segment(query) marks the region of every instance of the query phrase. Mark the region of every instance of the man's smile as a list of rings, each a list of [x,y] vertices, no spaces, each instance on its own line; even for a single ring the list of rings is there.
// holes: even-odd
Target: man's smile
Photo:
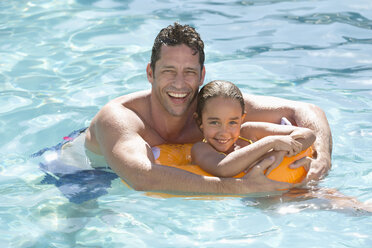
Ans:
[[[172,92],[168,92],[168,95],[173,98],[184,98],[189,94],[187,93],[182,93]]]
[[[174,104],[183,104],[188,101],[189,93],[190,92],[182,92],[168,91],[166,92],[170,99]]]

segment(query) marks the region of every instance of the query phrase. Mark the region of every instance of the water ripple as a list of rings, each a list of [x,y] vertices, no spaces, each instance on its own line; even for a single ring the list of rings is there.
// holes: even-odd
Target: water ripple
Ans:
[[[290,15],[279,15],[275,17],[278,19],[283,19],[296,22],[317,25],[327,25],[335,23],[340,23],[349,25],[364,29],[368,29],[368,30],[372,29],[372,21],[358,13],[352,12],[341,12],[337,13],[315,13],[307,15],[302,16]]]
[[[372,44],[372,38],[362,39],[354,38],[352,37],[342,36],[346,41],[346,43],[353,44]],[[343,44],[345,43],[340,43],[340,45]]]
[[[43,247],[49,244],[59,247],[101,246],[156,247],[230,247],[289,247],[295,244],[311,244],[321,248],[325,241],[330,246],[369,247],[370,220],[364,216],[349,216],[329,208],[322,210],[316,202],[283,202],[282,198],[273,203],[273,198],[264,197],[268,202],[245,202],[238,198],[221,200],[154,199],[124,187],[120,180],[114,181],[108,194],[83,204],[71,204],[61,193],[57,186],[39,184],[44,173],[39,169],[38,161],[31,160],[25,155],[56,144],[71,131],[86,126],[101,107],[116,96],[149,88],[145,71],[155,34],[163,27],[177,21],[195,26],[206,43],[206,80],[223,79],[233,81],[246,93],[277,96],[317,104],[325,110],[332,129],[334,141],[333,171],[319,184],[344,191],[350,196],[365,200],[371,199],[371,190],[372,94],[371,5],[369,0],[342,1],[332,0],[239,0],[227,1],[125,0],[65,0],[57,1],[1,0],[0,5],[0,232],[0,242],[5,247]],[[324,234],[332,239],[323,240]]]
[[[17,91],[8,91],[6,92],[0,92],[0,116],[1,116],[5,113],[15,112],[17,110],[16,109],[24,107],[32,104],[31,100],[28,96],[24,96],[24,94],[19,94],[19,92]]]

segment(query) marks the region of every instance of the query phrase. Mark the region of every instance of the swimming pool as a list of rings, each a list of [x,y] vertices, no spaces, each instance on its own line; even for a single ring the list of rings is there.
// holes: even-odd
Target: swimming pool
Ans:
[[[185,198],[157,199],[128,189],[118,180],[113,180],[108,192],[94,199],[77,204],[69,201],[54,184],[42,184],[45,173],[39,169],[39,160],[29,157],[32,153],[60,142],[64,136],[77,129],[87,126],[94,115],[107,101],[120,95],[149,88],[144,68],[149,59],[153,39],[161,28],[175,21],[191,24],[199,31],[206,44],[206,82],[216,78],[234,81],[245,92],[283,97],[317,104],[325,110],[332,129],[334,142],[333,167],[328,176],[320,183],[321,187],[334,189],[363,201],[371,201],[372,197],[372,50],[372,5],[369,0],[343,1],[175,1],[168,0],[146,1],[83,0],[41,1],[0,1],[0,210],[0,247],[300,247],[372,247],[372,216],[352,210],[334,210],[325,202],[318,200],[286,202],[270,198],[254,199],[227,198],[223,200],[192,200]]]

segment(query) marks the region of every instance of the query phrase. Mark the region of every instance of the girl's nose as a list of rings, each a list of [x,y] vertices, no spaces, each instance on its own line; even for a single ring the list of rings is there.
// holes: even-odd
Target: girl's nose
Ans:
[[[227,132],[227,130],[228,130],[226,125],[223,124],[221,125],[219,130],[220,134],[223,134]]]

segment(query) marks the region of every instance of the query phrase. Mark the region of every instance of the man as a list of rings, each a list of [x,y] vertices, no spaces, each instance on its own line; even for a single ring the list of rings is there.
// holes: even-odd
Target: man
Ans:
[[[151,60],[146,69],[148,79],[152,86],[151,90],[134,93],[116,98],[103,107],[93,119],[86,133],[85,145],[92,152],[103,155],[111,168],[135,190],[156,191],[246,194],[256,192],[267,192],[295,186],[291,184],[271,181],[265,177],[263,171],[270,166],[280,163],[280,156],[263,160],[249,173],[244,177],[239,179],[233,178],[206,177],[193,174],[173,168],[155,164],[151,147],[165,143],[192,143],[202,140],[202,135],[193,118],[196,105],[195,99],[200,87],[203,83],[205,74],[204,59],[204,45],[198,33],[188,25],[175,24],[161,30],[155,40],[152,52]],[[315,145],[316,155],[315,159],[303,159],[292,166],[310,165],[309,179],[316,179],[325,174],[330,168],[331,145],[331,135],[327,120],[322,110],[313,105],[268,97],[249,96],[245,98],[247,115],[246,121],[265,121],[279,123],[282,116],[299,125],[310,128],[316,132],[317,138]]]

